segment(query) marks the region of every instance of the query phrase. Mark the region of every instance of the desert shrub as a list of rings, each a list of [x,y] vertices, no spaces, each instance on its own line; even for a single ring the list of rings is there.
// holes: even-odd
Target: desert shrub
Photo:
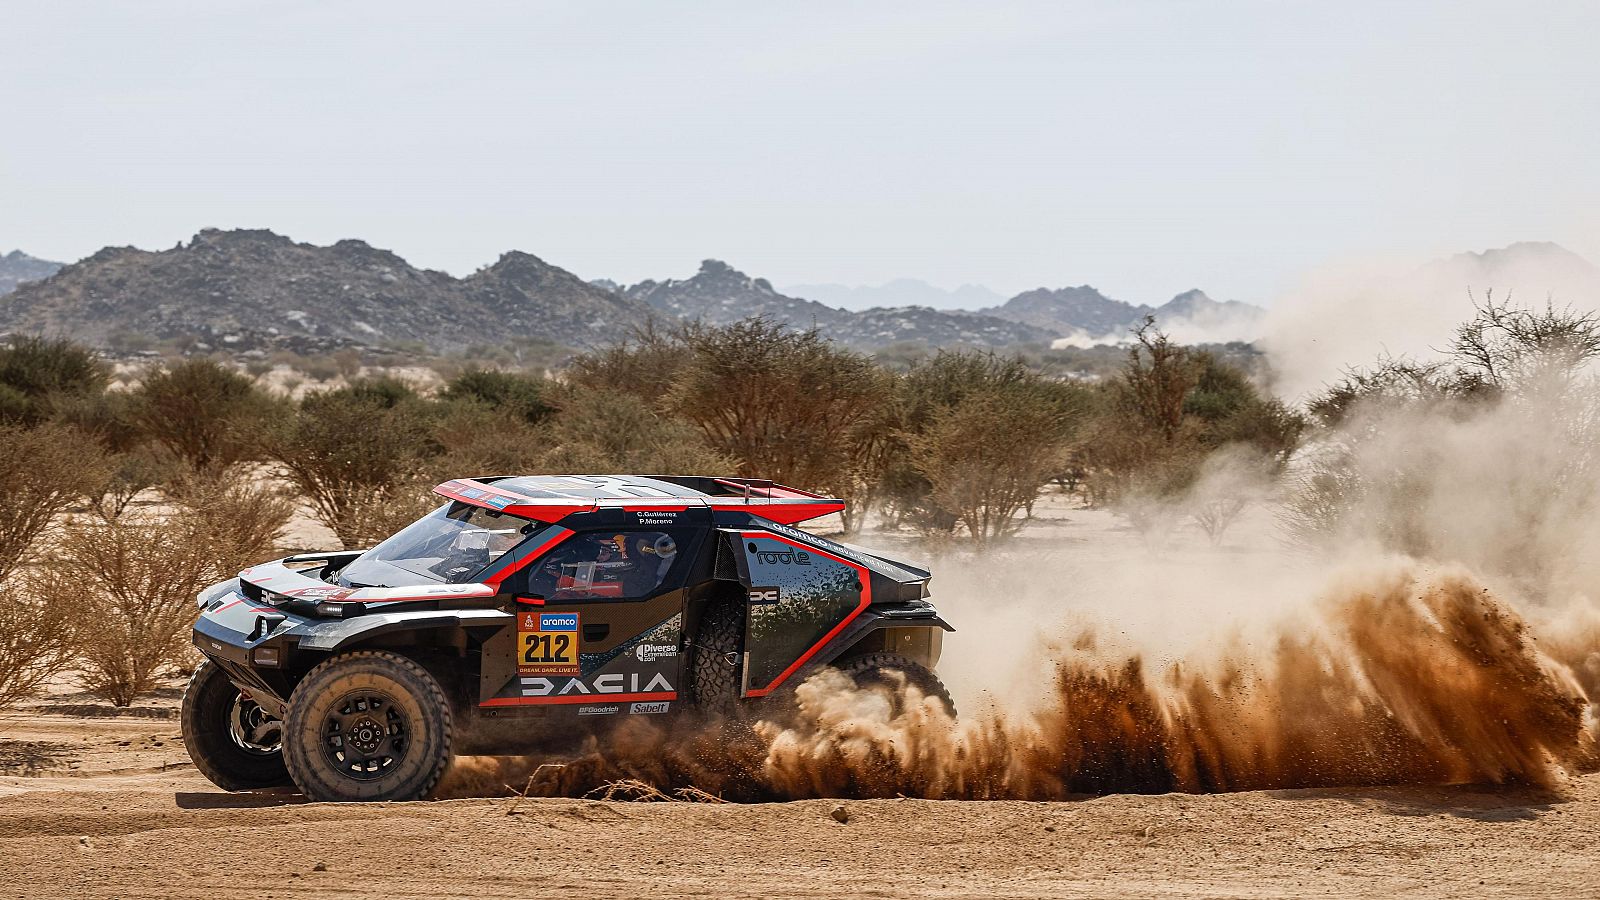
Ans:
[[[893,520],[929,534],[948,534],[964,524],[979,543],[1007,536],[1015,530],[1012,519],[1017,511],[1031,507],[1040,488],[1061,468],[1085,409],[1086,390],[1077,384],[1047,380],[1030,371],[1019,359],[986,353],[942,351],[929,360],[912,367],[899,381],[890,435],[885,445],[881,492]],[[960,445],[964,438],[979,438],[971,448]],[[1039,473],[1033,467],[1048,459],[1047,471]],[[996,428],[996,434],[983,434],[983,428]]]
[[[31,579],[16,578],[0,584],[0,710],[33,696],[44,683],[70,666],[74,659],[78,644],[75,592],[60,589],[59,585],[41,583]]]
[[[562,407],[541,433],[549,449],[540,455],[538,466],[545,471],[572,473],[625,472],[648,474],[721,474],[736,469],[736,462],[712,449],[696,426],[668,415],[635,395],[574,388],[565,392],[560,401]]]
[[[660,404],[686,365],[689,354],[684,329],[668,330],[660,328],[652,321],[634,332],[630,338],[604,349],[577,356],[571,361],[566,373],[567,382],[588,389],[632,394],[650,403]]]
[[[294,504],[283,488],[269,479],[243,466],[221,472],[185,473],[168,484],[167,493],[179,507],[185,523],[208,542],[217,566],[226,571],[236,572],[273,556],[281,549],[284,532],[294,512]]]
[[[1017,515],[1031,508],[1041,489],[1060,468],[1081,414],[1075,389],[1022,373],[1010,362],[986,358],[953,359],[941,377],[967,375],[970,389],[958,388],[953,380],[940,385],[944,396],[955,400],[934,404],[917,430],[907,435],[911,467],[925,480],[926,494],[917,500],[923,531],[934,531],[951,522],[959,523],[979,547],[1014,535],[1026,521]]]
[[[770,479],[797,487],[847,493],[851,481],[849,469],[867,423],[876,421],[876,410],[891,400],[890,378],[866,357],[830,343],[817,331],[794,332],[759,317],[720,328],[690,327],[682,332],[689,356],[672,389],[671,404],[677,414],[698,427],[711,447],[740,463],[739,474]]]
[[[447,401],[473,403],[517,417],[530,424],[536,424],[548,417],[554,410],[549,400],[550,382],[544,378],[528,374],[477,368],[470,368],[450,379],[440,392],[440,399]]]
[[[86,494],[90,508],[103,519],[115,519],[124,514],[139,495],[148,489],[171,484],[188,474],[184,467],[172,453],[159,445],[140,445],[124,452],[112,454],[106,458],[106,475]]]
[[[181,512],[163,521],[146,518],[76,523],[62,532],[54,554],[39,567],[56,584],[72,584],[80,647],[79,672],[84,689],[119,706],[127,706],[154,687],[158,678],[185,659],[199,589],[234,574],[196,517]]]
[[[303,399],[298,409],[271,431],[264,443],[283,473],[308,502],[315,517],[333,531],[345,548],[359,548],[384,535],[392,520],[388,510],[407,509],[419,503],[431,460],[441,450],[434,436],[435,414],[408,388],[399,382],[371,381],[336,390],[310,394]]]
[[[97,490],[109,473],[105,457],[96,444],[76,430],[52,423],[33,428],[0,425],[0,580],[4,580],[28,555],[33,545],[56,515]]]
[[[92,350],[66,339],[21,335],[11,337],[0,349],[0,420],[29,425],[37,424],[53,417],[56,403],[101,393],[108,382],[107,372]]]
[[[1426,363],[1382,358],[1372,369],[1351,371],[1307,405],[1318,428],[1291,468],[1293,489],[1281,520],[1292,540],[1312,549],[1356,539],[1419,557],[1466,559],[1481,568],[1515,580],[1532,594],[1545,590],[1554,576],[1585,556],[1583,537],[1600,484],[1600,385],[1592,366],[1600,356],[1600,317],[1551,306],[1525,308],[1488,298],[1457,331],[1444,359]]]
[[[221,469],[258,457],[259,433],[264,421],[274,417],[275,405],[250,377],[209,359],[191,359],[150,371],[132,394],[132,416],[144,433],[196,470]]]
[[[1228,458],[1250,458],[1250,483],[1260,475],[1276,478],[1295,450],[1306,422],[1278,401],[1263,394],[1242,369],[1216,354],[1175,344],[1148,319],[1135,333],[1137,341],[1127,352],[1122,372],[1095,392],[1093,415],[1084,435],[1081,457],[1093,501],[1116,507],[1143,529],[1181,511],[1187,494],[1196,488],[1211,455],[1226,448],[1241,447],[1247,451]],[[1197,502],[1201,527],[1218,537],[1252,499],[1214,496],[1228,480],[1213,476],[1207,489],[1214,495]]]

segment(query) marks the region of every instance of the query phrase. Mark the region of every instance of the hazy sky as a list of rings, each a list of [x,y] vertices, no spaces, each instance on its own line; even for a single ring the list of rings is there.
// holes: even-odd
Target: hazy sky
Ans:
[[[1195,285],[1217,296],[1268,302],[1312,264],[1381,255],[1427,257],[1527,240],[1552,240],[1600,260],[1600,3],[1129,2],[977,3],[613,3],[53,2],[0,3],[0,247],[70,261],[109,243],[164,249],[205,227],[267,227],[316,244],[357,236],[422,265],[465,274],[515,247],[592,278],[684,277],[709,255],[776,282],[874,282],[910,275],[948,286],[975,281],[1002,291],[1088,282],[1123,300],[1156,302]]]

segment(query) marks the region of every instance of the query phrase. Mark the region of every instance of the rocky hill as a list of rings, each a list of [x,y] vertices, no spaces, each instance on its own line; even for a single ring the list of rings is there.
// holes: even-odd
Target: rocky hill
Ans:
[[[281,348],[310,352],[345,347],[425,347],[436,352],[520,338],[546,339],[583,348],[606,343],[650,314],[645,305],[590,285],[572,274],[516,251],[465,279],[412,266],[396,254],[350,239],[326,247],[300,243],[266,230],[205,231],[165,252],[111,247],[64,268],[46,280],[23,285],[0,302],[0,329],[67,334],[100,346],[115,346],[119,335],[229,349]]]
[[[818,327],[828,331],[844,326],[851,319],[851,313],[810,300],[787,296],[776,291],[766,279],[751,277],[718,260],[703,260],[697,273],[689,279],[658,281],[648,280],[624,289],[624,296],[638,300],[669,316],[689,320],[699,320],[712,325],[724,325],[752,316],[762,316],[800,328]]]
[[[854,286],[832,283],[790,285],[783,288],[784,293],[851,310],[860,310],[884,307],[927,307],[939,310],[958,310],[971,312],[1000,303],[1005,297],[982,285],[966,284],[949,291],[918,279],[902,278],[880,284]]]
[[[625,297],[640,300],[663,315],[720,326],[752,316],[763,316],[796,328],[818,327],[823,334],[843,344],[860,348],[875,348],[902,341],[916,341],[932,346],[972,345],[999,346],[1028,341],[1049,341],[1057,335],[1030,325],[974,313],[912,306],[851,311],[779,293],[765,278],[753,278],[718,260],[705,260],[696,275],[684,280],[646,281],[624,289]]]
[[[1151,315],[1163,331],[1184,342],[1203,343],[1253,339],[1259,332],[1266,310],[1240,301],[1215,301],[1197,288],[1181,293],[1160,306],[1136,305],[1108,297],[1090,285],[1055,289],[1039,288],[1015,296],[1002,305],[982,311],[986,314],[1032,326],[1079,343],[1127,341],[1130,330]]]
[[[21,283],[42,280],[49,277],[62,268],[62,264],[33,257],[18,250],[14,250],[7,254],[0,256],[0,296],[8,294],[17,288]]]

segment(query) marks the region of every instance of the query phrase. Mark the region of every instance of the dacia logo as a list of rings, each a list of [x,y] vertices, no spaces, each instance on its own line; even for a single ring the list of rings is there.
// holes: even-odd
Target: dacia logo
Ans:
[[[531,697],[604,694],[673,692],[675,689],[664,674],[656,673],[642,683],[640,673],[612,673],[594,677],[592,683],[587,683],[580,677],[571,678],[557,690],[554,682],[548,677],[524,677],[520,679],[522,695]]]
[[[789,549],[781,551],[757,551],[757,559],[763,564],[799,565],[810,566],[810,553]]]
[[[750,605],[758,605],[775,604],[780,602],[779,587],[751,587],[748,596]]]

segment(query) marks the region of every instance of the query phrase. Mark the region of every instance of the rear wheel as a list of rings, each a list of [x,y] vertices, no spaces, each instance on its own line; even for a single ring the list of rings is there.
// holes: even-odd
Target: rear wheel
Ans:
[[[282,722],[267,715],[261,707],[234,686],[219,666],[207,659],[194,671],[182,701],[180,724],[185,746],[198,771],[217,786],[229,791],[251,790],[285,785],[291,783],[282,752]]]
[[[746,603],[740,598],[730,596],[713,601],[702,616],[691,642],[687,666],[689,695],[694,706],[702,712],[731,718],[737,716],[741,707],[743,648]]]
[[[956,706],[947,689],[933,671],[908,657],[892,653],[871,653],[838,663],[837,668],[850,676],[861,689],[882,689],[890,695],[894,714],[898,715],[903,712],[904,694],[900,689],[902,685],[914,687],[924,696],[937,698],[952,719],[956,717]]]
[[[290,701],[285,730],[285,757],[294,782],[310,800],[321,801],[374,801],[422,799],[435,787],[450,760],[453,722],[450,706],[438,681],[415,661],[390,651],[358,651],[337,656],[316,667],[298,685]]]

